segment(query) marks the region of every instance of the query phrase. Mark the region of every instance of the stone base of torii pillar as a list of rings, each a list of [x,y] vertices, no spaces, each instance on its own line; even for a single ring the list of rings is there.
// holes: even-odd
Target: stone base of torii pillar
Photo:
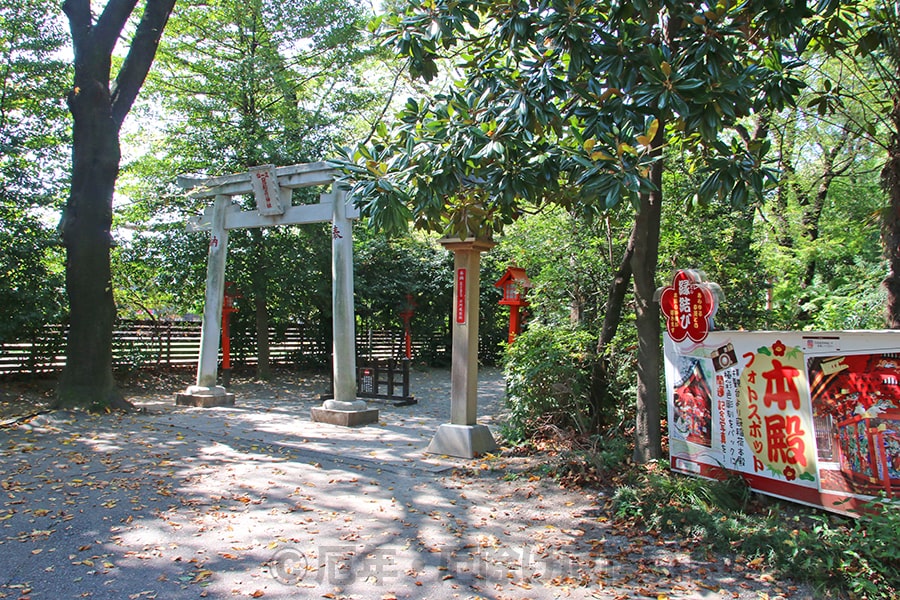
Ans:
[[[470,238],[465,240],[446,238],[439,242],[454,253],[455,280],[454,285],[454,312],[452,320],[451,409],[451,422],[440,426],[425,452],[464,458],[471,458],[496,451],[498,447],[490,431],[486,426],[477,424],[477,401],[480,271],[480,254],[496,245],[492,240]]]
[[[235,394],[227,391],[223,386],[213,386],[209,387],[201,386],[188,386],[184,392],[175,393],[175,405],[199,407],[205,408],[223,406],[233,406],[235,403]]]
[[[326,400],[321,407],[312,407],[311,412],[311,421],[349,427],[365,425],[377,422],[379,417],[379,410],[369,408],[364,400],[345,402],[333,400]]]

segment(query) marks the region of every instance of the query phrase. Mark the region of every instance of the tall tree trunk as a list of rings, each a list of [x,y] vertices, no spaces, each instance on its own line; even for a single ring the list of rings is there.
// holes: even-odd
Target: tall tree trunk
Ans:
[[[59,383],[57,406],[83,408],[128,407],[116,390],[112,369],[112,333],[116,316],[111,279],[110,254],[113,193],[120,161],[119,129],[111,114],[110,95],[105,83],[82,73],[69,97],[69,106],[74,118],[72,159],[73,163],[71,190],[59,229],[67,252],[66,265],[66,288],[70,309],[66,364]]]
[[[253,294],[255,311],[257,350],[257,379],[267,380],[271,377],[269,331],[269,321],[267,307],[268,278],[266,260],[267,256],[266,252],[265,241],[262,230],[254,228],[251,232],[253,252],[256,258],[252,275]]]
[[[577,280],[571,287],[570,292],[570,310],[569,317],[570,323],[574,326],[579,326],[584,322],[586,305],[586,299],[580,281]],[[574,255],[568,257],[568,265],[571,272],[576,273],[576,259]]]
[[[900,94],[894,96],[891,117],[893,128],[888,149],[888,159],[881,173],[882,184],[889,196],[889,205],[884,218],[882,236],[889,265],[889,273],[883,283],[887,291],[886,324],[889,328],[900,329]]]
[[[659,307],[654,298],[656,290],[656,272],[660,239],[663,161],[661,155],[662,137],[665,126],[661,123],[653,143],[656,160],[651,167],[650,179],[656,190],[642,195],[634,228],[634,252],[631,262],[634,284],[636,323],[638,338],[637,371],[637,397],[633,460],[639,464],[662,457],[661,438],[661,388],[660,384],[661,364],[661,332]]]
[[[81,407],[99,410],[131,407],[116,390],[112,370],[112,332],[116,315],[111,279],[110,256],[113,194],[118,173],[120,156],[119,131],[141,87],[155,55],[163,30],[176,0],[146,0],[128,52],[121,64],[115,82],[111,85],[112,54],[138,0],[109,0],[98,18],[93,17],[90,0],[64,0],[62,8],[69,20],[74,52],[75,78],[68,100],[73,119],[72,185],[59,228],[66,251],[66,284],[70,308],[66,363],[58,385],[56,405],[67,407]]]
[[[590,399],[592,412],[591,419],[591,430],[597,430],[602,424],[602,418],[606,408],[611,405],[609,394],[609,362],[607,354],[607,348],[615,336],[620,321],[625,298],[632,277],[631,262],[635,247],[635,229],[633,225],[626,248],[619,267],[610,285],[605,306],[604,318],[596,349],[596,358],[591,372],[590,389]]]
[[[823,165],[818,188],[814,196],[807,191],[798,190],[797,197],[802,213],[801,217],[802,233],[807,242],[814,243],[818,239],[820,230],[820,219],[830,187],[834,179],[847,169],[853,163],[848,162],[842,169],[835,166],[838,157],[849,140],[850,131],[845,127],[841,136],[832,147],[823,152]],[[804,307],[810,299],[810,294],[808,290],[814,283],[817,266],[817,260],[814,252],[807,258],[803,276],[800,285],[801,289],[806,290],[799,299],[800,309],[797,315],[797,322],[803,324],[811,320],[813,316]]]
[[[801,198],[802,215],[801,220],[804,235],[809,242],[814,242],[818,239],[820,231],[820,220],[832,182],[848,168],[851,162],[846,163],[843,167],[836,166],[838,156],[842,153],[849,140],[850,130],[845,127],[841,135],[832,147],[823,152],[823,164],[820,182],[815,195],[810,199],[810,194],[804,194]],[[804,287],[812,285],[816,267],[816,260],[813,256],[808,261],[805,275],[802,283]]]
[[[788,217],[788,202],[787,197],[789,189],[796,192],[796,176],[793,164],[795,129],[794,121],[788,121],[782,125],[783,131],[777,127],[773,128],[777,142],[778,152],[778,168],[782,172],[771,204],[771,211],[773,219],[773,226],[776,242],[784,248],[792,248],[794,244]]]
[[[653,299],[656,288],[655,274],[658,251],[660,214],[660,196],[657,192],[642,195],[640,211],[636,221],[636,237],[638,241],[632,261],[635,298],[636,325],[638,337],[637,370],[637,390],[634,462],[643,463],[662,457],[661,445],[660,374],[661,365],[660,348],[661,334],[658,305]]]

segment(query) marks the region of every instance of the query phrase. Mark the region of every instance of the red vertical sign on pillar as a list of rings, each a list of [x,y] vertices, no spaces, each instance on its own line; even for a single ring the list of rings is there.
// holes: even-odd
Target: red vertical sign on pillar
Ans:
[[[457,295],[456,300],[456,324],[466,324],[466,278],[467,276],[465,268],[458,268],[456,276]]]

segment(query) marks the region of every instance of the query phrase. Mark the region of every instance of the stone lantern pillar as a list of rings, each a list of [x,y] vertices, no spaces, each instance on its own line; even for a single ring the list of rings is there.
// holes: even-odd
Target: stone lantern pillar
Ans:
[[[497,449],[497,445],[486,425],[477,425],[477,390],[479,322],[480,270],[481,253],[490,249],[496,244],[492,240],[472,238],[464,239],[445,238],[440,241],[443,246],[454,253],[454,291],[452,325],[451,401],[451,422],[440,426],[425,452],[465,458],[471,458]]]

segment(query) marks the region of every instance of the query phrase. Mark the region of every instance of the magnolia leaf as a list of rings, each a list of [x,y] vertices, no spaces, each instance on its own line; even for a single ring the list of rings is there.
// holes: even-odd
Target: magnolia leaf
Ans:
[[[646,137],[652,141],[653,137],[654,139],[659,129],[659,118],[654,118],[651,122],[648,128]]]

